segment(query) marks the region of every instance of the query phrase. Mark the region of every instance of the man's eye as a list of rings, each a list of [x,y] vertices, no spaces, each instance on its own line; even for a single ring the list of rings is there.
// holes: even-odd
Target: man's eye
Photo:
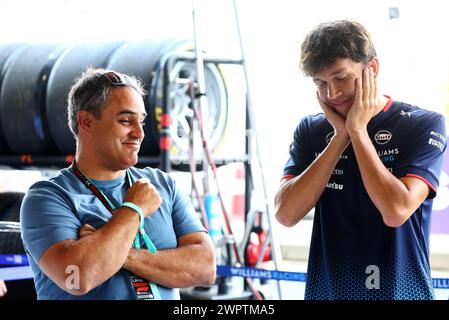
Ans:
[[[340,76],[335,79],[339,80],[345,80],[349,77],[346,75],[342,75],[344,76]]]
[[[130,124],[130,120],[124,119],[118,121],[122,124]]]

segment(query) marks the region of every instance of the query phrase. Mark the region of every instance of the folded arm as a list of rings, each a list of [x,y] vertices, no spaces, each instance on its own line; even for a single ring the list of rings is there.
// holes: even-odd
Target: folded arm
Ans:
[[[133,240],[139,225],[139,217],[132,209],[126,208],[120,208],[109,222],[95,232],[91,232],[87,235],[80,235],[80,240],[63,240],[53,245],[44,252],[39,261],[39,266],[45,274],[55,282],[59,287],[73,295],[83,295],[104,282],[114,275],[121,267],[125,261],[130,249]]]
[[[125,267],[131,272],[153,282],[172,288],[182,288],[201,285],[211,286],[215,281],[216,269],[216,263],[213,243],[205,232],[194,232],[178,238],[178,248],[159,250],[153,254],[146,249],[131,249],[125,263]]]

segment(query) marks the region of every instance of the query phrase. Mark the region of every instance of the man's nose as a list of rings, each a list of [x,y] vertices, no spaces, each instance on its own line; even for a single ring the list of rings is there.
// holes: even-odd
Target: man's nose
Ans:
[[[143,124],[139,122],[137,122],[137,123],[134,127],[134,128],[133,132],[136,138],[143,139],[145,135],[143,127]]]
[[[335,85],[331,84],[328,84],[327,91],[327,96],[328,100],[334,100],[341,94],[341,90]]]

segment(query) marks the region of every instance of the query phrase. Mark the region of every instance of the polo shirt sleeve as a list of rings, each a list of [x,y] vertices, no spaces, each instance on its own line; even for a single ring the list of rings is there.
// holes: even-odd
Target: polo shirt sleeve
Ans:
[[[78,239],[78,232],[81,226],[81,223],[57,186],[51,182],[47,181],[42,181],[33,185],[28,191],[23,201],[21,208],[21,233],[23,242],[27,251],[38,264],[43,253],[51,246],[60,241],[70,239]]]
[[[429,112],[427,116],[423,117],[410,131],[405,141],[406,147],[401,150],[402,154],[399,162],[394,171],[395,176],[400,177],[414,177],[420,179],[428,185],[430,190],[428,198],[430,199],[435,197],[443,162],[444,154],[447,144],[445,124],[445,120],[443,116],[433,112]]]

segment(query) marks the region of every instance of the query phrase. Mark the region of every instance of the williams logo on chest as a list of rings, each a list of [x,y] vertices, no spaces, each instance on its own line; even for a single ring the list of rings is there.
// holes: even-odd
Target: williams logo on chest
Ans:
[[[396,160],[399,154],[399,148],[394,147],[392,142],[393,135],[390,131],[381,129],[377,131],[374,135],[373,139],[373,143],[376,149],[378,155],[381,161],[385,164],[390,164]]]

